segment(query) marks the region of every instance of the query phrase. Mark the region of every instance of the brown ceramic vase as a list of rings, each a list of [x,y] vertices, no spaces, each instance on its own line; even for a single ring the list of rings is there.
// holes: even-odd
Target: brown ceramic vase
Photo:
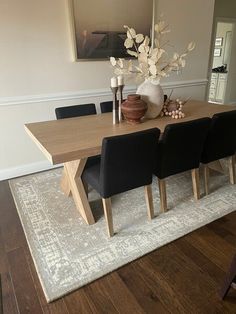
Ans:
[[[131,94],[133,95],[128,95],[127,100],[122,103],[121,106],[121,110],[126,121],[131,124],[136,124],[141,123],[141,118],[144,117],[148,107],[146,103],[142,100],[140,95],[136,94]]]

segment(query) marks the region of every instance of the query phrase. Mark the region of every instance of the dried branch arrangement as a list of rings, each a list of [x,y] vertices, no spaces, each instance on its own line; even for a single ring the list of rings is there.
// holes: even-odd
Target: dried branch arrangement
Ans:
[[[155,38],[151,41],[149,37],[142,34],[137,34],[134,28],[132,28],[126,25],[124,27],[127,32],[127,37],[124,43],[125,46],[129,55],[136,58],[138,62],[133,62],[133,60],[126,60],[121,58],[117,59],[111,56],[110,61],[115,70],[113,71],[117,75],[122,75],[124,74],[135,75],[146,80],[150,80],[154,84],[159,84],[161,78],[166,77],[173,71],[178,71],[185,66],[186,62],[185,58],[189,52],[195,48],[195,44],[193,42],[189,43],[187,47],[183,53],[174,53],[172,57],[168,59],[168,54],[164,48],[169,42],[163,40],[164,35],[170,31],[164,21],[160,21],[155,26]]]

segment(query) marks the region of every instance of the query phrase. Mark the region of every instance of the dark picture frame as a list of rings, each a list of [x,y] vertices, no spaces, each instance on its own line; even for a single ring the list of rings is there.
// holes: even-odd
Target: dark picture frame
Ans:
[[[74,55],[74,61],[88,61],[107,60],[112,56],[116,58],[130,58],[130,55],[128,55],[124,46],[124,42],[126,38],[126,31],[123,26],[127,25],[135,29],[137,33],[141,33],[150,37],[152,25],[153,13],[153,0],[121,0],[117,1],[95,0],[69,0],[69,5]]]

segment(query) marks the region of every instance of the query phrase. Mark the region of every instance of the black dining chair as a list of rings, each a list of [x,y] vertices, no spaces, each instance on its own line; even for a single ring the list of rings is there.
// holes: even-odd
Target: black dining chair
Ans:
[[[90,115],[98,113],[96,111],[96,107],[94,103],[88,103],[90,104],[75,105],[73,106],[59,107],[55,109],[55,112],[57,119],[71,118],[74,117]]]
[[[113,101],[103,101],[105,102],[101,102],[100,105],[101,113],[103,113],[112,112],[113,108]]]
[[[160,199],[161,211],[163,212],[167,211],[167,207],[166,184],[165,179],[170,176],[186,171],[191,170],[193,189],[195,199],[200,199],[199,176],[199,167],[200,161],[205,139],[211,122],[211,118],[202,118],[200,119],[167,125],[161,138],[158,144],[156,162],[154,173],[157,176],[160,194]]]
[[[202,155],[201,161],[204,166],[205,193],[209,195],[209,169],[208,164],[211,162],[216,161],[223,158],[229,157],[229,168],[230,180],[231,184],[235,184],[235,162],[236,140],[236,110],[226,112],[218,113],[213,116],[208,135],[207,136]]]
[[[111,205],[111,197],[116,194],[120,193],[143,186],[145,186],[145,194],[148,211],[148,216],[151,220],[154,216],[151,184],[157,144],[160,133],[159,129],[155,128],[139,132],[123,135],[104,138],[102,144],[101,161],[85,169],[82,176],[82,179],[98,191],[102,198],[104,213],[107,224],[109,237],[114,235]]]
[[[59,120],[62,119],[76,117],[90,115],[96,114],[96,107],[94,103],[88,103],[90,104],[77,105],[73,106],[59,107],[55,109],[56,118]],[[96,163],[100,158],[100,154],[96,156],[88,157],[85,167],[87,167],[92,164]],[[88,194],[88,186],[83,182],[86,193]]]

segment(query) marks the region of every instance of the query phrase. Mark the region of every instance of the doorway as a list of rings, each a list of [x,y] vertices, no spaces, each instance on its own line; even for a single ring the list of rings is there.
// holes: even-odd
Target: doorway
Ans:
[[[209,79],[210,77],[208,96],[208,101],[219,104],[235,103],[236,98],[236,94],[232,88],[232,82],[236,74],[236,62],[235,58],[230,57],[236,54],[233,53],[234,48],[236,52],[236,39],[234,35],[236,20],[228,19],[223,19],[218,18],[216,21],[213,39],[212,48],[211,60],[210,65],[210,72]]]

